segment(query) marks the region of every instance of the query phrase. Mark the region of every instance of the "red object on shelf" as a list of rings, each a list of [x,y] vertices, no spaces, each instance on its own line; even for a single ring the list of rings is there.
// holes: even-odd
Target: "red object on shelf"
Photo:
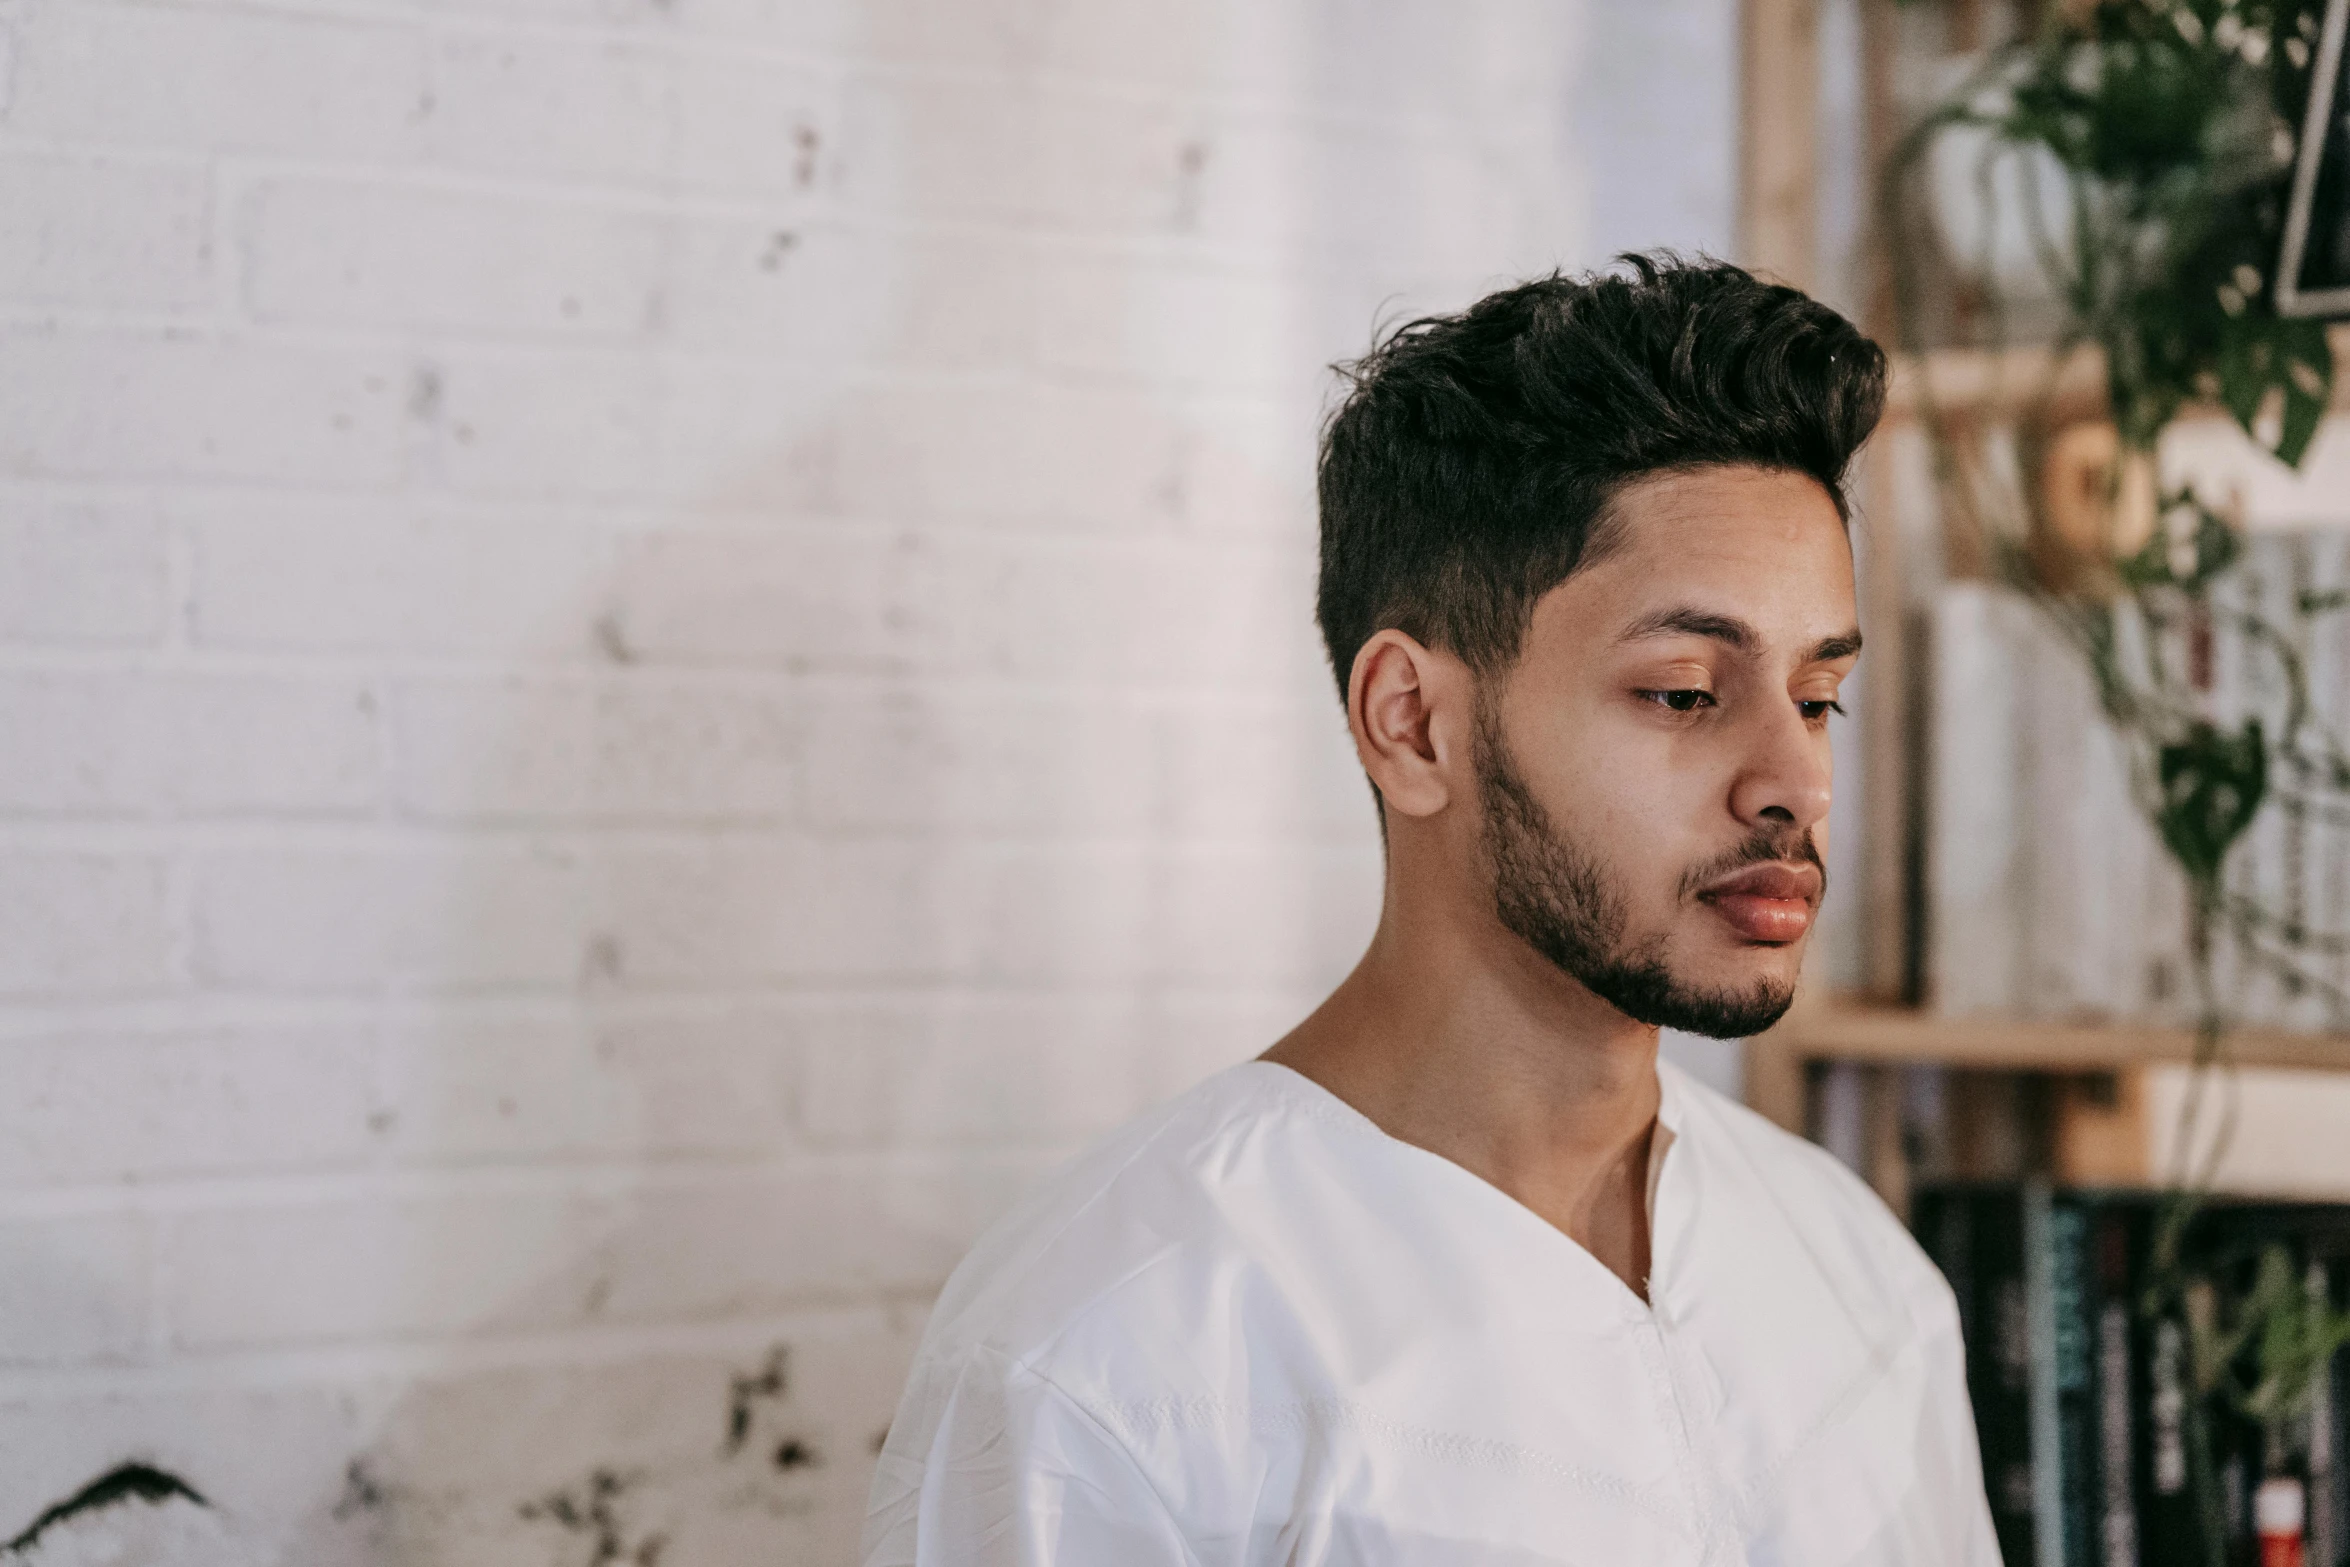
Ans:
[[[2254,1512],[2260,1552],[2260,1567],[2306,1567],[2305,1534],[2306,1501],[2304,1487],[2298,1479],[2279,1476],[2264,1481],[2254,1496]]]

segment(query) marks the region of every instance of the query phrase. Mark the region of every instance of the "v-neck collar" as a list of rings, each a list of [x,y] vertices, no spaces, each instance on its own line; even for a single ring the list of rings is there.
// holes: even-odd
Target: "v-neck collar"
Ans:
[[[1255,1058],[1234,1070],[1263,1073],[1259,1080],[1315,1115],[1370,1137],[1402,1159],[1444,1173],[1444,1179],[1467,1183],[1484,1195],[1476,1200],[1489,1205],[1496,1203],[1514,1217],[1510,1222],[1538,1230],[1547,1246],[1563,1247],[1575,1266],[1605,1281],[1600,1287],[1629,1320],[1654,1321],[1660,1281],[1658,1277],[1660,1207],[1668,1162],[1676,1171],[1687,1159],[1667,1161],[1671,1148],[1679,1141],[1682,1105],[1671,1067],[1660,1060],[1656,1065],[1660,1092],[1649,1154],[1646,1187],[1650,1272],[1646,1300],[1584,1245],[1490,1180],[1447,1156],[1391,1134],[1338,1095],[1306,1075],[1280,1063]]]

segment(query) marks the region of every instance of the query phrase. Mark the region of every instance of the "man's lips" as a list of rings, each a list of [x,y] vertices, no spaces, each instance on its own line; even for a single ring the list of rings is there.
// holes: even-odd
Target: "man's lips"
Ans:
[[[1697,895],[1748,941],[1778,944],[1798,940],[1811,925],[1822,886],[1821,872],[1813,865],[1772,862],[1752,866],[1708,886]]]

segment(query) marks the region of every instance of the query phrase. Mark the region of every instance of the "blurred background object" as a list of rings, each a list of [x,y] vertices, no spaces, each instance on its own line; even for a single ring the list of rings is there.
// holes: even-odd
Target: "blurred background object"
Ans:
[[[1863,569],[1872,610],[1863,871],[1876,895],[1861,971],[1814,990],[1813,1007],[1755,1048],[1749,1097],[1835,1145],[1897,1202],[1916,1178],[2048,1174],[2152,1181],[2188,1155],[2178,1122],[2207,1015],[2222,1018],[2249,1073],[2224,1087],[2249,1118],[2219,1153],[2222,1188],[2350,1194],[2350,1142],[2287,1131],[2250,1107],[2292,1101],[2310,1121],[2350,1114],[2350,1081],[2339,1079],[2349,896],[2333,778],[2350,664],[2338,609],[2350,512],[2350,423],[2331,364],[2344,329],[2279,310],[2273,293],[2297,166],[2303,117],[2325,69],[2326,0],[2059,4],[1891,0],[1861,12],[1876,194],[1860,252],[1861,306],[1901,354],[1892,409],[1863,477]],[[2242,818],[2197,851],[2182,846],[2194,779],[2235,789],[2215,772],[2229,736],[2261,777],[2241,792]],[[2210,859],[2210,921],[2182,854]],[[2209,1007],[2195,955],[2203,923],[2215,958]]]
[[[1350,964],[1377,910],[1377,836],[1311,624],[1313,443],[1333,361],[1366,349],[1375,326],[1631,246],[1681,245],[1838,277],[1859,231],[1857,6],[1757,7],[1746,28],[1819,92],[1771,134],[1777,252],[1739,238],[1741,17],[1730,1],[1321,0],[0,0],[0,1117],[0,1556],[14,1561],[850,1563],[871,1462],[929,1299],[970,1238],[1044,1169],[1144,1105],[1271,1042]],[[1672,1047],[1735,1089],[1735,1050]]]
[[[1912,1220],[1958,1296],[1992,1513],[2009,1563],[2330,1562],[2350,1560],[2350,1165],[2350,967],[2350,640],[2350,419],[2324,269],[2350,224],[2335,160],[2347,0],[1917,0],[1864,11],[1864,52],[1893,132],[1877,146],[1875,321],[1900,348],[1893,412],[1873,449],[1863,555],[1870,587],[1869,880],[1883,889],[1861,989],[1826,988],[1749,1054],[1749,1098],[1831,1145]]]

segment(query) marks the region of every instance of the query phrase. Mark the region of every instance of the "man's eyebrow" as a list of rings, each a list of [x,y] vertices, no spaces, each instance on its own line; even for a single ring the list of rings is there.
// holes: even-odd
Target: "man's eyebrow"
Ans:
[[[1856,656],[1862,649],[1862,636],[1858,628],[1824,639],[1811,650],[1806,662],[1829,662]]]
[[[1619,640],[1629,642],[1658,637],[1682,635],[1696,636],[1719,641],[1741,652],[1752,652],[1759,644],[1759,638],[1751,626],[1734,617],[1689,607],[1676,607],[1653,612],[1634,621],[1621,635]]]
[[[1685,606],[1653,612],[1633,622],[1622,634],[1619,640],[1628,642],[1666,636],[1691,635],[1718,641],[1740,652],[1751,653],[1760,646],[1760,638],[1749,624],[1732,616]],[[1857,628],[1821,640],[1808,651],[1804,663],[1832,662],[1859,654],[1863,637]]]

